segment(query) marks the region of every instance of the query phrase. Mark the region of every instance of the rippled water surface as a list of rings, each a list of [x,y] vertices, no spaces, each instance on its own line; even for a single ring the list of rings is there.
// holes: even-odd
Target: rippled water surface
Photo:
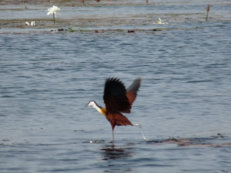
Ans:
[[[214,5],[217,10],[212,12],[208,22],[204,22],[204,13],[197,14],[198,8],[203,9],[205,4],[181,4],[189,10],[190,15],[175,15],[173,6],[179,14],[179,6],[182,2],[177,1],[176,6],[162,3],[160,10],[154,13],[163,13],[168,25],[145,24],[151,20],[149,13],[143,9],[150,9],[155,6],[117,5],[115,9],[122,12],[117,17],[125,18],[124,14],[135,15],[136,9],[142,9],[137,12],[138,17],[133,17],[135,24],[131,24],[130,20],[122,23],[110,23],[106,15],[99,25],[90,25],[86,31],[68,32],[52,32],[53,28],[63,27],[67,29],[71,25],[57,24],[51,27],[47,25],[38,26],[34,28],[18,27],[19,23],[2,25],[0,29],[0,140],[0,173],[63,172],[144,172],[183,173],[187,172],[220,173],[231,173],[231,49],[231,37],[230,9],[229,3]],[[111,126],[104,117],[86,106],[89,100],[95,100],[100,105],[104,105],[102,96],[103,92],[104,82],[107,77],[119,77],[127,86],[137,77],[142,77],[142,84],[136,101],[133,106],[132,113],[126,115],[132,122],[141,124],[146,140],[142,136],[138,127],[115,127],[115,144],[111,144]],[[96,6],[83,7],[90,13],[82,13],[89,18],[97,13],[99,19],[102,13],[92,12],[99,8],[110,16],[114,5],[100,7]],[[98,33],[93,31],[99,27],[105,31]],[[135,29],[134,33],[127,33],[127,29]],[[74,23],[73,28],[84,27]],[[38,12],[44,7],[36,6]],[[64,14],[63,20],[68,19],[68,15]],[[19,13],[24,14],[28,12],[23,10]],[[162,28],[159,30],[151,31],[154,28]],[[153,20],[159,19],[157,14]],[[107,30],[115,27],[117,30]],[[18,20],[17,14],[13,19]],[[36,16],[36,9],[32,17]],[[1,14],[6,14],[1,9]]]

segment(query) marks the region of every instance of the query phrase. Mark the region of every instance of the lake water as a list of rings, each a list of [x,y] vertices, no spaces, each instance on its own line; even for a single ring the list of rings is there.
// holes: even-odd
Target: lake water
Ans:
[[[59,22],[54,26],[51,21],[45,21],[47,7],[40,5],[28,5],[28,9],[22,10],[17,10],[15,5],[2,6],[0,12],[1,23],[0,34],[0,173],[63,172],[83,172],[87,173],[96,172],[140,172],[183,173],[187,172],[216,173],[231,173],[231,37],[231,4],[227,1],[212,1],[211,11],[209,21],[205,22],[205,13],[206,1],[175,1],[163,3],[159,1],[154,1],[148,6],[138,4],[114,4],[98,6],[91,5],[83,7],[59,7],[65,11],[59,16]],[[141,124],[146,140],[144,140],[139,128],[130,126],[124,127],[115,127],[115,144],[111,143],[111,126],[105,118],[94,110],[85,106],[89,100],[95,100],[100,105],[104,105],[102,96],[105,79],[109,77],[118,77],[128,86],[137,77],[142,77],[142,84],[131,113],[126,115],[132,122]],[[26,16],[33,13],[30,20],[37,20],[36,13],[40,19],[35,28],[24,27],[20,16]],[[60,27],[65,28],[72,27],[77,32],[55,32]],[[167,25],[157,25],[152,23],[162,16]],[[74,19],[75,14],[83,15],[82,23],[77,23],[78,19]],[[98,19],[99,24],[92,22],[89,18]],[[118,12],[116,17],[112,19],[114,9]],[[135,33],[128,33],[127,29],[134,29]],[[12,11],[14,17],[5,14]],[[77,12],[67,10],[83,9]],[[103,31],[95,33],[96,28]],[[103,13],[108,14],[101,19]],[[4,15],[9,17],[4,21]],[[68,15],[71,19],[72,23],[68,19]],[[160,30],[151,31],[156,28]]]

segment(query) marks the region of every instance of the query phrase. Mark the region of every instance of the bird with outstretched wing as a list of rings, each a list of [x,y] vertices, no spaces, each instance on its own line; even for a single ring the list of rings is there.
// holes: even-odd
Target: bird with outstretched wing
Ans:
[[[94,101],[90,101],[87,106],[90,106],[96,109],[99,113],[103,114],[110,123],[112,128],[112,141],[114,141],[114,130],[115,126],[119,126],[134,125],[121,113],[130,113],[131,111],[132,105],[136,98],[138,89],[139,89],[141,82],[141,78],[139,78],[135,79],[131,85],[126,89],[124,85],[119,79],[115,78],[108,78],[105,83],[103,99],[106,106],[105,108],[104,108],[100,106]]]

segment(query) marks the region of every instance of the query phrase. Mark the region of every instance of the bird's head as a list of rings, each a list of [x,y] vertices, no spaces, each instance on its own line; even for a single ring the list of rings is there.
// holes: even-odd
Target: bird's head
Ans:
[[[103,108],[97,104],[94,100],[90,101],[89,101],[88,105],[87,103],[88,107],[91,107],[95,109],[100,113],[104,115],[106,114],[106,112],[105,108]]]
[[[90,107],[94,107],[93,108],[97,106],[96,102],[94,100],[92,100],[90,101],[89,102],[87,105]]]

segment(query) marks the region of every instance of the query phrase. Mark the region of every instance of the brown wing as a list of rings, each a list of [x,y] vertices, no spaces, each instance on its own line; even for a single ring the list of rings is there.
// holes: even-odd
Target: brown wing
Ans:
[[[107,112],[112,113],[120,112],[124,112],[129,113],[131,108],[130,103],[126,95],[126,91],[127,92],[124,85],[119,79],[115,78],[110,78],[105,81],[104,95],[103,97]]]
[[[139,89],[141,82],[141,78],[136,78],[138,79],[135,79],[133,83],[127,88],[127,91],[126,95],[128,99],[130,106],[131,108],[132,106],[132,105],[136,98],[138,89]]]
[[[116,113],[108,113],[106,116],[107,119],[111,124],[113,130],[115,126],[121,126],[132,125],[132,124],[125,116],[118,112]]]

